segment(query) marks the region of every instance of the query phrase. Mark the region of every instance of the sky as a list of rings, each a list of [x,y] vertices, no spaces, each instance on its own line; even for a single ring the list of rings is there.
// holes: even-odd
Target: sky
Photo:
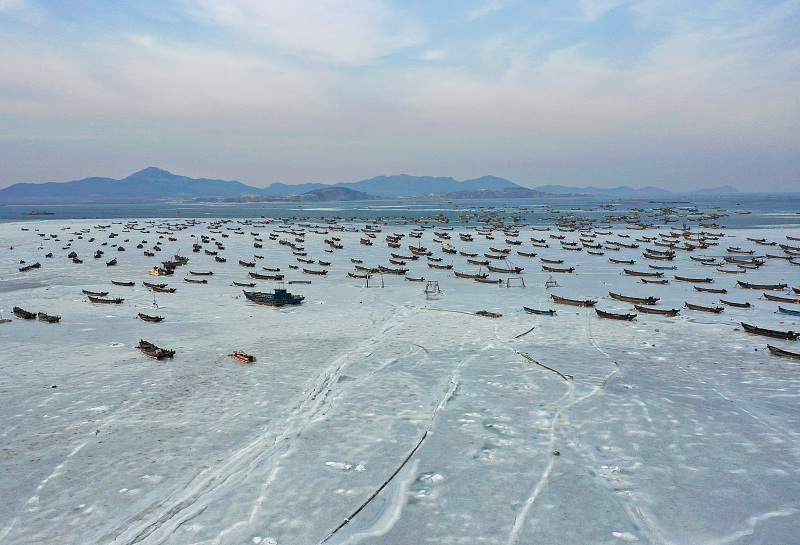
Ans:
[[[461,181],[493,174],[530,188],[553,183],[576,187],[656,186],[677,191],[730,185],[744,191],[800,190],[800,1],[581,0],[425,2],[418,0],[140,0],[47,2],[32,0],[0,0],[0,188],[20,182],[61,182],[93,176],[120,178],[152,165],[185,176],[236,180],[251,185],[352,182],[384,174],[451,176]]]

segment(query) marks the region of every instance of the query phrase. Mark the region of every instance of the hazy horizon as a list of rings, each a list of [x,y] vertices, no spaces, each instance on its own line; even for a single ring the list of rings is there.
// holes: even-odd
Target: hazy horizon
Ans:
[[[529,4],[510,0],[490,0],[443,6],[392,0],[344,0],[334,3],[227,0],[58,4],[34,0],[7,0],[0,3],[0,131],[0,189],[17,183],[64,182],[94,176],[121,179],[151,164],[188,177],[234,180],[250,185],[351,182],[394,173],[473,179],[490,173],[529,188],[550,184],[574,187],[655,186],[677,192],[731,185],[741,191],[796,191],[800,169],[800,37],[796,31],[800,7],[796,1],[734,2],[713,5],[649,0],[588,0]]]

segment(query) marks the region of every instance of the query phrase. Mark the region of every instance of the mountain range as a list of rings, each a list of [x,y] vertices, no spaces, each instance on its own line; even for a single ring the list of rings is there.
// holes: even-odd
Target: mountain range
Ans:
[[[638,189],[623,186],[607,189],[592,187],[579,188],[551,185],[528,189],[503,178],[488,176],[462,181],[447,177],[416,176],[406,175],[380,176],[356,182],[329,184],[312,183],[293,185],[274,183],[263,189],[237,182],[202,178],[198,179],[177,175],[155,167],[149,167],[120,180],[98,177],[59,183],[50,182],[41,184],[19,183],[0,190],[0,204],[132,203],[170,200],[243,202],[248,201],[283,201],[298,202],[364,200],[389,198],[434,197],[451,199],[524,198],[570,195],[594,195],[612,198],[654,198],[672,196],[676,193],[653,187]],[[700,190],[687,194],[696,196],[729,195],[738,193],[735,188],[726,186],[710,190]]]

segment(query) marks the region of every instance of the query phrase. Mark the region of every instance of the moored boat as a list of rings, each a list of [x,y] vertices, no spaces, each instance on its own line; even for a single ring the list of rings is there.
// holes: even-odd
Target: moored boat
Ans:
[[[760,335],[791,340],[796,340],[800,334],[793,331],[788,331],[774,330],[760,327],[742,322],[740,322],[743,329],[747,332]]]
[[[283,288],[274,288],[273,293],[249,291],[242,291],[248,300],[258,304],[269,306],[278,306],[293,305],[301,303],[305,297],[300,295],[294,295]]]
[[[782,349],[768,344],[767,347],[771,354],[783,357],[787,357],[796,359],[800,359],[800,353],[793,352]]]
[[[585,300],[578,300],[570,299],[551,294],[550,298],[552,298],[554,302],[568,305],[586,307],[591,307],[595,305],[597,301],[587,299]]]
[[[26,319],[34,319],[37,317],[37,313],[27,311],[21,308],[22,307],[14,306],[12,312],[13,314],[19,318]]]
[[[140,340],[139,344],[135,347],[142,351],[147,356],[156,359],[172,358],[176,351],[174,350],[163,349],[148,341]]]
[[[778,312],[784,314],[795,316],[800,316],[800,310],[789,309],[779,306],[778,307]]]
[[[253,363],[257,361],[256,357],[247,353],[243,351],[235,350],[229,356],[233,357],[238,360],[247,363]]]
[[[681,311],[678,309],[660,309],[644,306],[638,304],[634,304],[634,308],[641,313],[650,314],[662,315],[667,316],[675,316]]]
[[[740,303],[742,302],[736,302],[720,299],[719,299],[721,303],[725,304],[726,305],[738,308],[750,308],[752,305],[748,302]]]
[[[49,323],[55,323],[60,321],[61,317],[62,316],[54,315],[50,315],[43,312],[38,312],[38,319],[41,321]]]
[[[698,311],[713,313],[721,313],[724,309],[724,307],[708,307],[691,303],[685,302],[685,305],[688,309]]]
[[[660,298],[652,296],[646,297],[645,298],[639,297],[627,296],[612,292],[609,292],[610,297],[617,300],[638,304],[651,305],[657,304]]]
[[[89,300],[93,303],[112,304],[120,304],[125,300],[122,298],[114,298],[110,299],[99,297],[92,296],[88,295]]]
[[[158,323],[156,322],[160,322],[164,320],[164,316],[153,316],[142,313],[138,313],[138,318],[144,321]]]
[[[638,315],[628,313],[624,314],[612,313],[595,308],[598,317],[603,318],[618,320],[629,321],[633,320]]]
[[[778,291],[786,289],[787,284],[757,284],[749,283],[741,281],[737,281],[737,283],[740,287],[749,289],[770,290],[778,290]]]
[[[763,293],[763,297],[769,301],[787,303],[800,304],[800,297],[787,297],[779,296]]]
[[[544,310],[539,310],[535,309],[525,306],[523,306],[524,311],[530,314],[544,315],[548,315],[552,316],[556,314],[556,311],[552,309]]]

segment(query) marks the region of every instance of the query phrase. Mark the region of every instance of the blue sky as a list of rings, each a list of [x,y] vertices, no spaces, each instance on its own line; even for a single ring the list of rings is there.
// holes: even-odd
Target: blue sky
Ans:
[[[0,0],[0,188],[19,182],[65,181],[91,176],[120,178],[151,165],[189,176],[234,179],[260,188],[271,183],[348,182],[385,174],[437,175],[468,179],[491,173],[528,187],[550,184],[605,187],[654,185],[676,190],[732,185],[742,190],[799,190],[800,179],[800,0],[707,2],[655,0],[510,1],[445,2],[352,0],[274,2],[269,0],[168,0],[39,2],[34,0]]]

